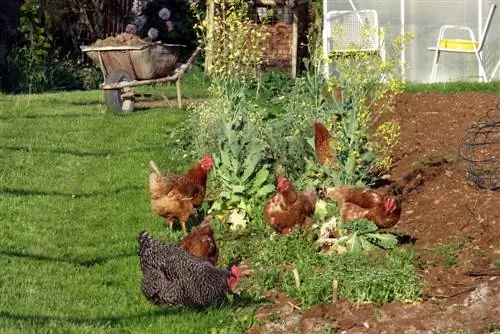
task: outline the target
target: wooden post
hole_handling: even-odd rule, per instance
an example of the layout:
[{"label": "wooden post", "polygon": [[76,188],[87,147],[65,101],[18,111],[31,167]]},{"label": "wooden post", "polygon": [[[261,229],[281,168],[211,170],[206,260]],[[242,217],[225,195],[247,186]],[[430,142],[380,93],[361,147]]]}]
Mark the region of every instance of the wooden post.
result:
[{"label": "wooden post", "polygon": [[181,90],[181,78],[179,77],[176,81],[177,100],[178,104],[178,108],[181,109],[182,109],[182,105]]},{"label": "wooden post", "polygon": [[293,9],[293,13],[292,34],[292,40],[291,51],[292,55],[291,64],[291,74],[292,78],[295,78],[297,73],[297,68],[298,60],[297,62],[298,52],[298,12],[298,6],[295,5]]},{"label": "wooden post", "polygon": [[214,0],[207,0],[207,19],[208,23],[207,30],[207,38],[205,50],[205,73],[210,76],[210,70],[213,64],[213,55],[212,51],[213,47],[213,31],[214,19],[215,7]]}]

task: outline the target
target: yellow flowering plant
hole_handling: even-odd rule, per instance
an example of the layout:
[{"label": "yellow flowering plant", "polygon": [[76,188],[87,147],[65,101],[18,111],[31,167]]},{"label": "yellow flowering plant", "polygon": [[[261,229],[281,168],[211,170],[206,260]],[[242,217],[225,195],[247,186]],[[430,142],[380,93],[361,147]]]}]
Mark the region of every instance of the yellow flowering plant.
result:
[{"label": "yellow flowering plant", "polygon": [[[312,166],[313,171],[308,174],[322,175],[330,179],[329,183],[342,184],[364,184],[387,172],[392,163],[392,147],[397,144],[400,132],[399,126],[394,120],[380,121],[382,115],[392,112],[396,95],[400,93],[404,87],[404,82],[399,71],[399,61],[401,52],[414,37],[410,34],[396,38],[388,49],[387,59],[383,59],[378,53],[363,52],[352,45],[353,52],[344,53],[335,53],[317,64],[323,67],[327,64],[334,62],[335,72],[327,82],[328,95],[334,99],[338,99],[338,111],[333,120],[325,120],[325,124],[330,130],[334,141],[333,150],[337,158],[332,166]],[[334,30],[332,34],[340,36],[344,32],[340,29]],[[366,27],[366,34],[381,33],[381,31],[373,31]],[[318,47],[317,52],[323,52]]]}]

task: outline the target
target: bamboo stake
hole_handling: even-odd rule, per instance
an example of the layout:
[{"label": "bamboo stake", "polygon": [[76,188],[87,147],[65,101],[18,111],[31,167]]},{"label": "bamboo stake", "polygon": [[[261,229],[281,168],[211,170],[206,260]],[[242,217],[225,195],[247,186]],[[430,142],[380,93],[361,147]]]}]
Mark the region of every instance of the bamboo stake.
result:
[{"label": "bamboo stake", "polygon": [[292,78],[295,78],[297,73],[297,68],[298,60],[297,62],[298,54],[298,8],[296,5],[293,9],[293,15],[292,34],[291,57],[292,55],[291,64],[291,74]]},{"label": "bamboo stake", "polygon": [[295,281],[295,285],[297,289],[300,289],[300,277],[297,269],[296,268],[292,270],[292,272],[294,276]]},{"label": "bamboo stake", "polygon": [[332,285],[332,304],[334,304],[338,299],[338,280],[333,280]]},{"label": "bamboo stake", "polygon": [[205,74],[210,75],[211,70],[210,70],[213,64],[213,27],[214,23],[215,7],[214,0],[208,0],[207,11],[207,18],[208,22],[207,31],[207,38],[205,52]]}]

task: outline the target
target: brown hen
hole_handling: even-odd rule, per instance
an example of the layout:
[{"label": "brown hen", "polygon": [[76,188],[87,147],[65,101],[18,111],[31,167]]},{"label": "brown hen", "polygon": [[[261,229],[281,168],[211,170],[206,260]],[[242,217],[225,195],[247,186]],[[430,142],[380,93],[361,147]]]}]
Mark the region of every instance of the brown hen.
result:
[{"label": "brown hen", "polygon": [[372,221],[380,228],[388,228],[394,226],[399,220],[401,213],[401,202],[395,197],[381,194],[369,189],[347,185],[336,187],[326,188],[326,197],[335,199],[341,210],[341,219],[343,222],[355,220],[366,219]]},{"label": "brown hen", "polygon": [[184,174],[178,174],[162,175],[153,161],[150,162],[151,168],[151,172],[149,176],[149,190],[151,197],[151,206],[153,211],[160,216],[165,217],[171,229],[176,219],[180,221],[184,233],[186,233],[186,223],[190,216],[195,212],[194,208],[202,204],[205,196],[207,177],[213,165],[213,159],[206,154],[203,159],[196,163],[194,167]]},{"label": "brown hen", "polygon": [[214,239],[214,231],[212,225],[212,216],[207,216],[199,226],[189,232],[179,244],[180,247],[189,253],[196,256],[201,259],[209,262],[213,265],[216,265],[218,258],[219,252]]},{"label": "brown hen", "polygon": [[264,208],[265,219],[275,230],[279,234],[290,232],[293,227],[297,225],[302,226],[311,224],[313,220],[312,216],[314,212],[315,206],[318,198],[312,191],[305,191],[295,192],[292,182],[278,175],[277,193],[269,199]]},{"label": "brown hen", "polygon": [[323,165],[326,164],[330,164],[334,161],[334,157],[333,152],[331,145],[331,136],[327,128],[320,122],[316,121],[313,126],[314,134],[314,139],[315,151],[318,162]]}]

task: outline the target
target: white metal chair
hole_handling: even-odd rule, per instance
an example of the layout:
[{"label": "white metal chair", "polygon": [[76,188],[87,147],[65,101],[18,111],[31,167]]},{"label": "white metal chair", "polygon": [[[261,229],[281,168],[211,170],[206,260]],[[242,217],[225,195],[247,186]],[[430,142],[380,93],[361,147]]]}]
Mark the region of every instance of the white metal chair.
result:
[{"label": "white metal chair", "polygon": [[[481,52],[484,46],[484,43],[490,27],[494,12],[495,12],[497,5],[493,4],[490,9],[482,36],[480,36],[480,40],[477,40],[472,30],[468,26],[452,25],[444,25],[440,27],[437,43],[436,47],[429,47],[428,49],[435,52],[433,64],[431,72],[430,81],[435,82],[440,55],[441,52],[445,52],[469,54],[475,54],[478,63],[480,76],[484,82],[489,82],[482,60]],[[466,40],[460,39],[446,39],[444,35],[446,32],[453,30],[462,30],[468,33],[470,39]],[[490,78],[490,81],[494,76],[496,71],[500,63],[498,62]]]},{"label": "white metal chair", "polygon": [[[378,13],[374,10],[360,10],[358,11],[328,11],[325,16],[323,22],[323,49],[325,57],[329,57],[333,54],[340,54],[366,52],[379,53],[384,60],[385,54],[379,30]],[[329,77],[329,66],[326,64],[325,73]],[[343,33],[333,34],[338,28]],[[367,35],[367,27],[369,31]]]}]

